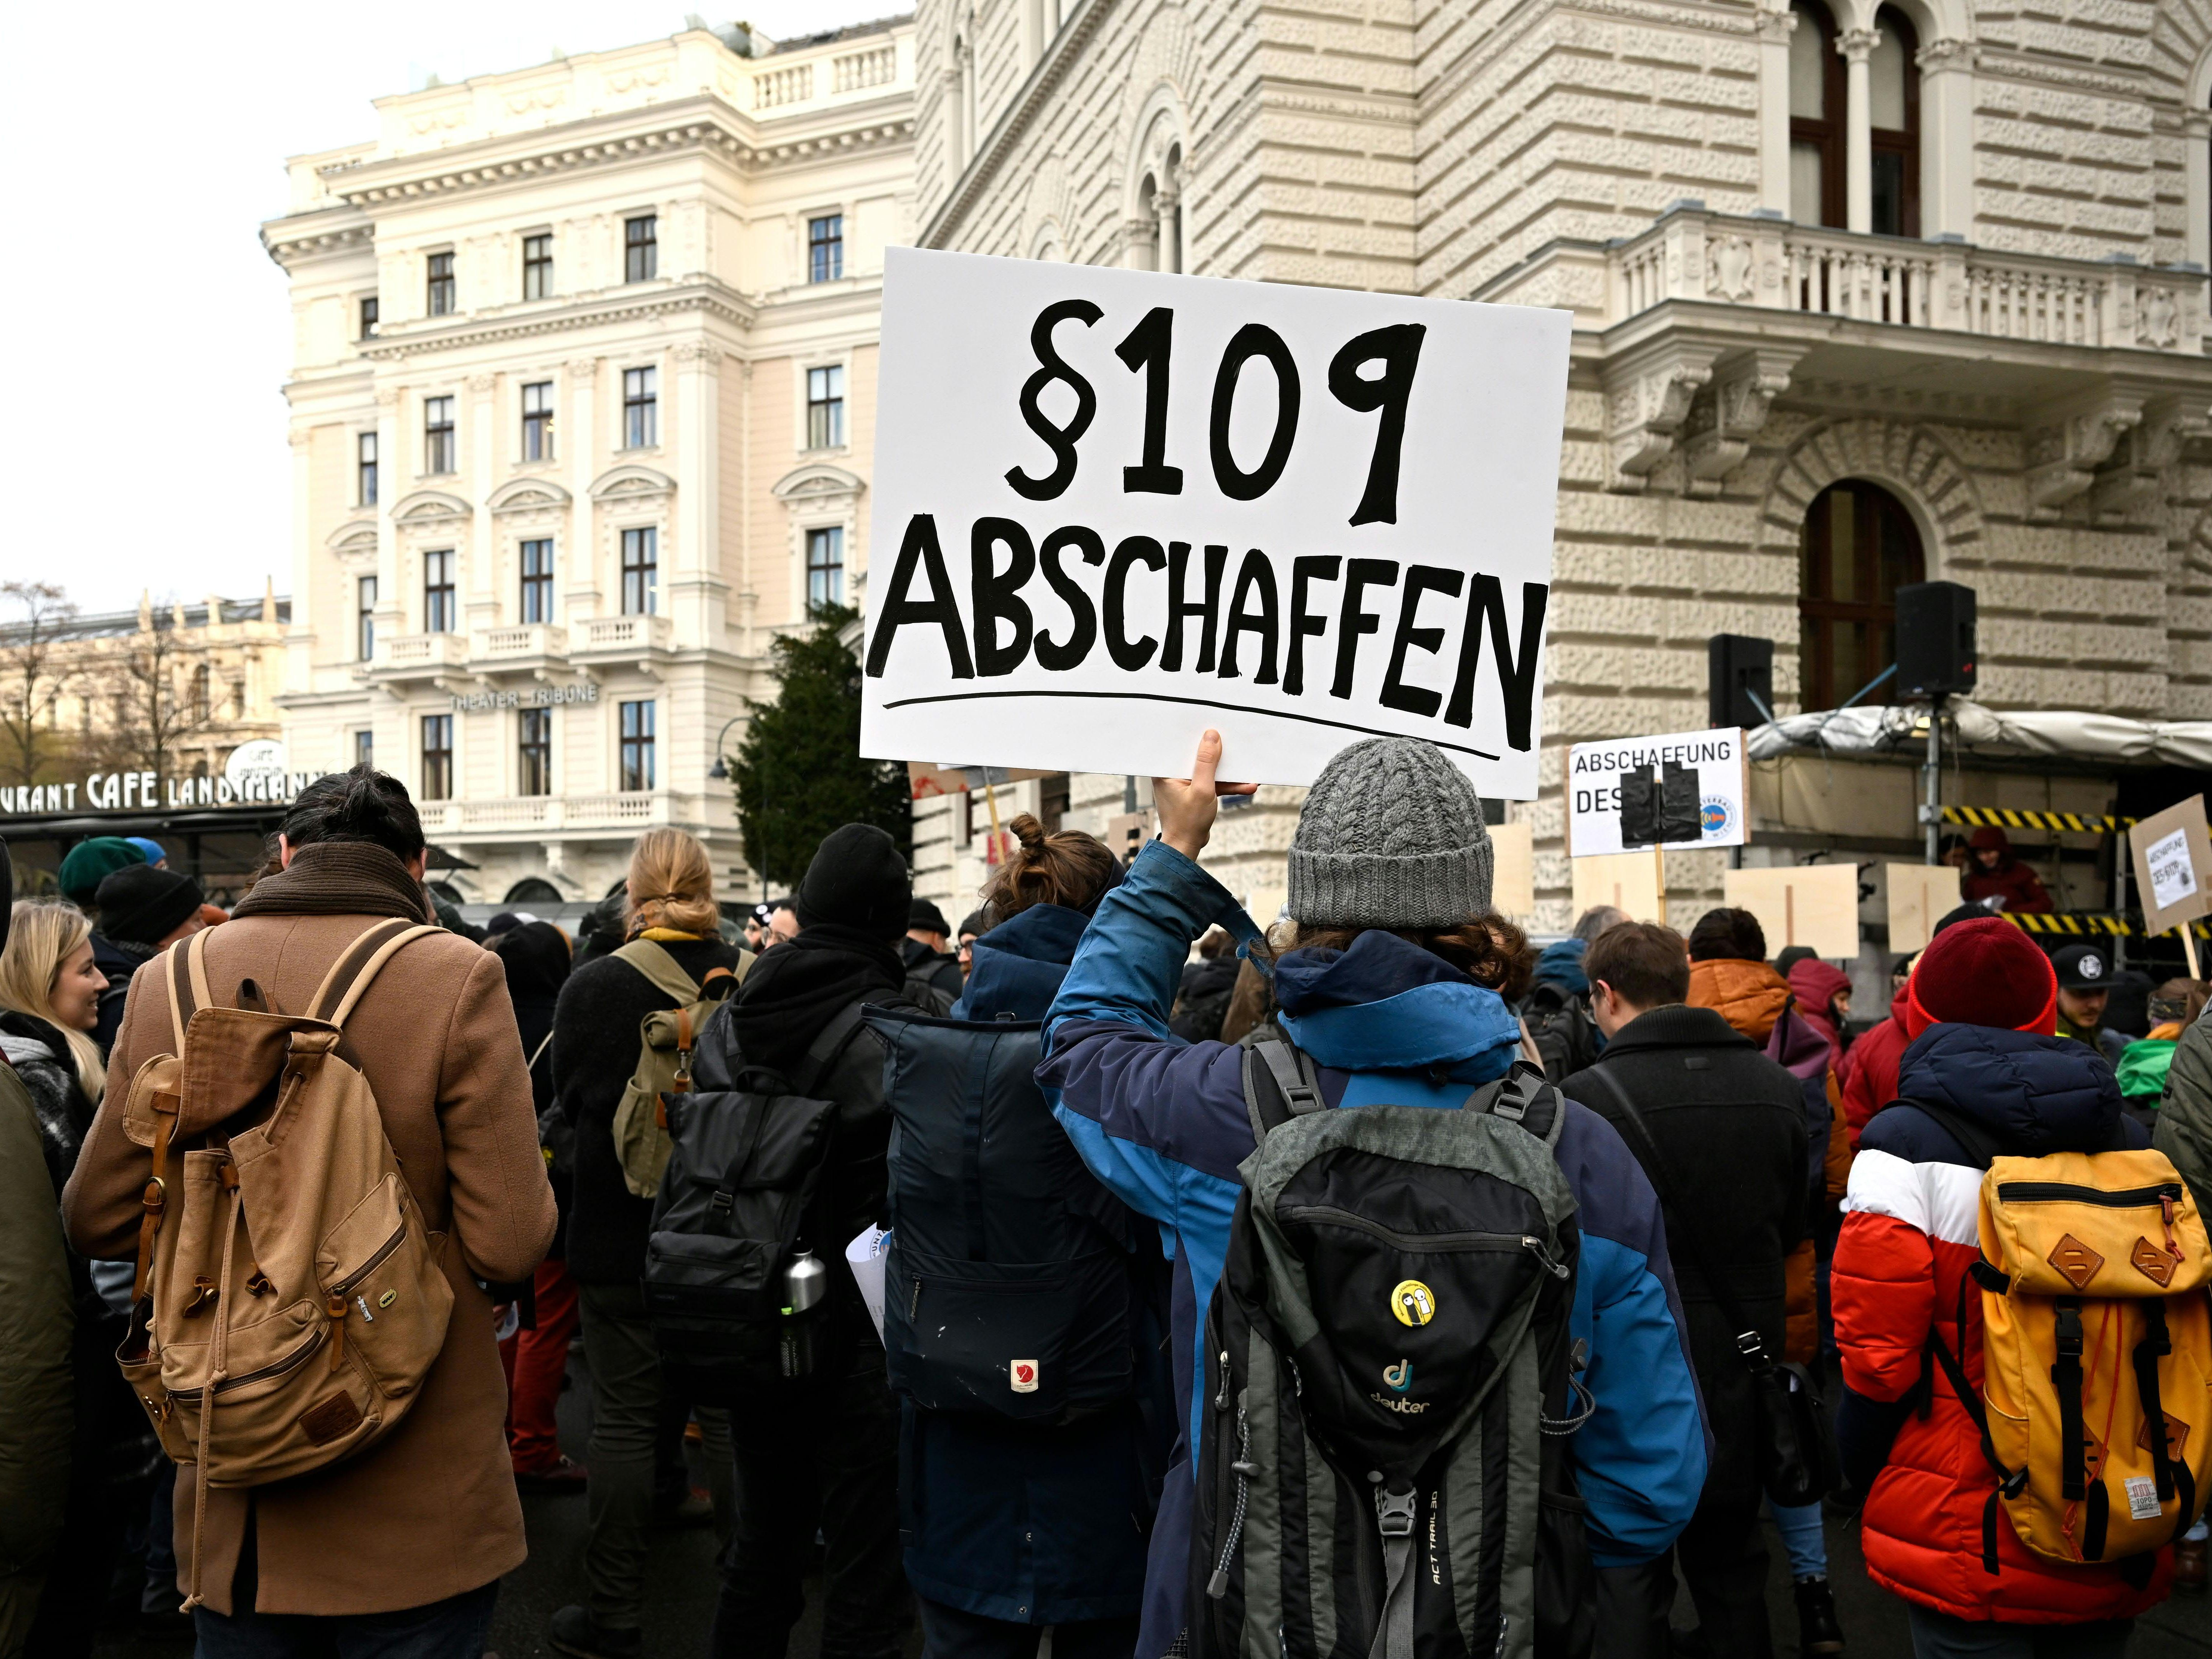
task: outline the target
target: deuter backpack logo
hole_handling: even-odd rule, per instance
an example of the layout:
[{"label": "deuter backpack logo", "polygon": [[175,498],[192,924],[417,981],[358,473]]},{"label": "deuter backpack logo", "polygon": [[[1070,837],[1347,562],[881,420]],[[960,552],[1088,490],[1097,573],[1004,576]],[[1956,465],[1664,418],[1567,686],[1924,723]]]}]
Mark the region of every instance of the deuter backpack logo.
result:
[{"label": "deuter backpack logo", "polygon": [[1038,1369],[1036,1360],[1018,1359],[1010,1362],[1010,1385],[1013,1391],[1019,1393],[1035,1393],[1038,1387]]},{"label": "deuter backpack logo", "polygon": [[1402,1358],[1395,1364],[1386,1368],[1382,1374],[1385,1384],[1393,1390],[1402,1394],[1410,1388],[1413,1372],[1412,1361],[1408,1358]]}]

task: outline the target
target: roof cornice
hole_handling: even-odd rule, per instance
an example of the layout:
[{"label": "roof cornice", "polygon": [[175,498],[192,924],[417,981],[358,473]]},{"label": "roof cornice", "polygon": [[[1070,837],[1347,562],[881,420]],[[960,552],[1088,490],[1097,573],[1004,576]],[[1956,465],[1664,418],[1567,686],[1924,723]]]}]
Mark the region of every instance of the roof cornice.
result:
[{"label": "roof cornice", "polygon": [[889,96],[822,112],[804,128],[771,137],[717,96],[702,95],[519,134],[504,135],[447,149],[334,165],[319,171],[325,187],[348,205],[370,209],[469,191],[508,187],[550,175],[702,149],[716,153],[741,169],[757,171],[913,141],[912,94],[902,89]]},{"label": "roof cornice", "polygon": [[361,356],[377,363],[399,363],[420,356],[460,348],[567,332],[615,322],[696,313],[724,320],[742,330],[751,327],[759,314],[744,295],[711,277],[699,276],[643,293],[619,291],[598,299],[584,298],[531,314],[460,319],[436,327],[412,327],[399,335],[382,335],[357,347]]}]

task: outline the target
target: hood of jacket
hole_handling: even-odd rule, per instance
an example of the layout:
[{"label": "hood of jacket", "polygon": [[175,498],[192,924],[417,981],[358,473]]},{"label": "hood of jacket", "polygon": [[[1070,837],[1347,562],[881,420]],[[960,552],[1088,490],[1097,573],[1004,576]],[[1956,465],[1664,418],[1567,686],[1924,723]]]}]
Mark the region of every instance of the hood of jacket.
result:
[{"label": "hood of jacket", "polygon": [[2095,1049],[2062,1037],[1944,1022],[1929,1027],[1906,1048],[1899,1061],[1898,1094],[1902,1102],[1923,1100],[1951,1109],[1985,1126],[2015,1156],[2039,1156],[2063,1151],[2090,1151],[2107,1149],[2122,1113],[2121,1091],[2112,1065]]},{"label": "hood of jacket", "polygon": [[111,988],[125,988],[137,969],[158,953],[153,946],[132,942],[112,940],[96,928],[89,935],[94,966],[109,980]]},{"label": "hood of jacket", "polygon": [[2130,1043],[2120,1057],[2117,1068],[2117,1082],[2123,1097],[2160,1099],[2165,1091],[2179,1041],[2154,1036]]},{"label": "hood of jacket", "polygon": [[1792,997],[1790,987],[1768,963],[1717,957],[1692,963],[1687,1003],[1692,1006],[1714,1009],[1736,1030],[1755,1042],[1764,1042]]},{"label": "hood of jacket", "polygon": [[[1969,841],[1969,848],[1976,852],[1993,850],[2000,854],[1996,871],[2008,870],[2015,861],[2006,831],[2002,827],[1984,826],[1975,830]],[[1979,871],[1978,862],[1969,865],[1970,872]]]},{"label": "hood of jacket", "polygon": [[1793,965],[1787,977],[1788,987],[1796,997],[1800,1009],[1808,1016],[1830,1017],[1830,1009],[1836,995],[1850,991],[1852,986],[1848,975],[1826,961],[1818,958],[1805,958]]},{"label": "hood of jacket", "polygon": [[1502,998],[1439,957],[1389,932],[1375,928],[1358,934],[1346,950],[1305,949],[1287,951],[1276,964],[1274,983],[1283,1030],[1321,1066],[1348,1071],[1437,1071],[1448,1080],[1477,1085],[1505,1075],[1519,1051],[1520,1024]]},{"label": "hood of jacket", "polygon": [[952,1018],[984,1021],[1006,1018],[1020,1021],[1042,1020],[1058,991],[1090,919],[1084,912],[1051,903],[1027,908],[977,938],[972,947],[972,967],[963,994],[951,1011]]},{"label": "hood of jacket", "polygon": [[1531,981],[1535,984],[1556,983],[1577,996],[1588,996],[1591,988],[1583,966],[1588,946],[1585,940],[1570,938],[1547,945],[1539,955]]}]

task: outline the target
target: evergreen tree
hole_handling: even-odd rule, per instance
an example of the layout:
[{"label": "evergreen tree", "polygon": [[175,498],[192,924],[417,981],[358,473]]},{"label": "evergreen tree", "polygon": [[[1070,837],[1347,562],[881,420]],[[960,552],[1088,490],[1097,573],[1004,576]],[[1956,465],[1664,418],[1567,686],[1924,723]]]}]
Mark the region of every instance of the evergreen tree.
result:
[{"label": "evergreen tree", "polygon": [[903,855],[911,857],[910,793],[902,764],[862,759],[859,753],[862,678],[860,666],[837,636],[858,615],[849,607],[819,605],[809,608],[811,631],[775,640],[770,672],[780,686],[775,702],[752,704],[752,718],[733,763],[733,779],[746,859],[778,891],[793,889],[824,836],[845,823],[875,823],[890,834]]}]

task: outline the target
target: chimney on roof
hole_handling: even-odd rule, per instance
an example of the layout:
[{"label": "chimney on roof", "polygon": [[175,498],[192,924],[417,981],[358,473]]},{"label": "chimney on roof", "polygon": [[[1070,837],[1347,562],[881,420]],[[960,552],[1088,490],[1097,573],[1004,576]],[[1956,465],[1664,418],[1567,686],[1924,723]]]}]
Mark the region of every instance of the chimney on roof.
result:
[{"label": "chimney on roof", "polygon": [[143,589],[137,610],[137,629],[141,632],[151,632],[153,626],[153,616],[149,590]]}]

